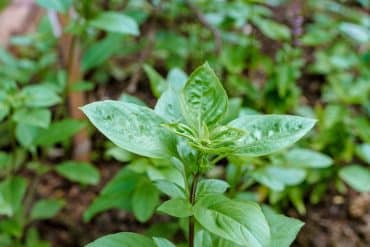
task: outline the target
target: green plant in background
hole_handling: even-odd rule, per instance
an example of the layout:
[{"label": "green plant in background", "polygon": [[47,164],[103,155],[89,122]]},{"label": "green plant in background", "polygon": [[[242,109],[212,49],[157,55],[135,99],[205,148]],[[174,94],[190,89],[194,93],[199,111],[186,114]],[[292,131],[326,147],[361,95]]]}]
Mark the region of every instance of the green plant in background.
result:
[{"label": "green plant in background", "polygon": [[[71,180],[84,184],[96,184],[99,180],[99,172],[89,164],[74,161],[64,162],[54,166],[50,166],[49,153],[58,144],[67,149],[69,145],[69,139],[85,125],[82,121],[74,120],[65,117],[64,99],[66,87],[66,76],[62,70],[55,68],[57,55],[55,47],[57,39],[52,38],[52,31],[47,19],[43,19],[38,26],[36,32],[29,35],[12,37],[11,42],[13,49],[17,51],[19,58],[0,48],[0,57],[0,148],[0,245],[6,247],[14,247],[51,246],[48,242],[40,240],[38,231],[34,224],[39,221],[53,218],[65,205],[65,200],[61,198],[38,198],[36,190],[42,176],[51,171],[55,171]],[[32,180],[28,178],[31,174]]]},{"label": "green plant in background", "polygon": [[[370,79],[369,68],[370,28],[369,24],[370,19],[369,15],[356,9],[334,1],[318,1],[312,0],[307,2],[307,7],[314,10],[313,23],[308,26],[306,34],[300,39],[305,46],[315,47],[314,62],[308,68],[308,72],[314,75],[323,76],[324,83],[321,98],[325,106],[316,106],[314,110],[319,121],[318,128],[318,134],[314,136],[311,145],[315,149],[323,152],[335,158],[335,165],[327,173],[316,176],[315,182],[319,191],[326,187],[320,181],[336,180],[336,184],[339,191],[343,191],[345,187],[340,179],[342,179],[357,191],[364,192],[369,191],[370,171],[368,167],[357,164],[339,165],[351,162],[356,156],[364,165],[369,164],[368,155],[369,135],[370,137],[369,111]],[[364,2],[358,2],[366,7]]]},{"label": "green plant in background", "polygon": [[[171,199],[158,206],[157,211],[188,221],[187,238],[189,246],[228,246],[232,245],[253,246],[289,246],[303,223],[278,215],[268,208],[262,208],[256,203],[227,198],[224,194],[229,185],[222,180],[205,178],[206,173],[225,157],[254,157],[269,154],[284,148],[297,141],[313,127],[315,120],[301,117],[285,115],[244,115],[224,124],[220,121],[228,114],[228,98],[220,82],[208,64],[204,64],[193,72],[184,85],[170,82],[166,90],[159,99],[154,110],[140,105],[118,101],[105,101],[92,103],[83,107],[83,111],[97,128],[116,145],[131,152],[167,163],[171,161],[171,165],[179,175],[175,181],[164,177],[153,181],[139,182],[153,184]],[[88,245],[89,247],[106,245],[119,246],[126,244],[140,244],[140,246],[173,246],[168,240],[157,238],[150,238],[131,233],[119,233],[103,237]],[[279,228],[278,224],[285,224],[284,229]],[[133,197],[133,204],[140,202]],[[126,178],[126,186],[120,188],[128,187],[129,183]],[[122,172],[121,176],[128,176]]]}]

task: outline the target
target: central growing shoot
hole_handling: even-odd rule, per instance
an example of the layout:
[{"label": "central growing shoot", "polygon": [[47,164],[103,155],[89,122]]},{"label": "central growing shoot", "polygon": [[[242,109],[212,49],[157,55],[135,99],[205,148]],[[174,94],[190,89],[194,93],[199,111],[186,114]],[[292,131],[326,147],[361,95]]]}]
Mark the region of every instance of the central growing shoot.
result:
[{"label": "central growing shoot", "polygon": [[[232,113],[225,90],[210,66],[206,63],[195,70],[186,82],[175,81],[169,83],[168,87],[162,94],[153,110],[147,107],[119,101],[105,101],[95,102],[81,108],[97,129],[118,146],[133,153],[154,159],[170,160],[182,176],[182,181],[172,181],[168,180],[152,181],[169,199],[159,206],[158,211],[187,221],[187,236],[188,246],[207,247],[227,247],[236,246],[259,247],[282,247],[290,245],[302,225],[300,221],[277,214],[267,207],[260,207],[257,203],[228,198],[225,194],[229,185],[223,180],[206,178],[206,173],[224,158],[251,157],[266,155],[285,148],[299,140],[314,126],[315,120],[296,116],[284,115],[240,115],[235,118]],[[151,238],[134,233],[123,232],[105,236],[88,245],[89,247],[116,246],[166,247],[175,245],[168,240],[161,238]]]}]

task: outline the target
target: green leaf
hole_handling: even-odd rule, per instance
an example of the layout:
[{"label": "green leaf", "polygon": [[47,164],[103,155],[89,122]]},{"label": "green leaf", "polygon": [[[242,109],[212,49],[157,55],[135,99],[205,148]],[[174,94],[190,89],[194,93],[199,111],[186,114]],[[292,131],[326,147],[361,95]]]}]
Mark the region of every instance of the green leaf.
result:
[{"label": "green leaf", "polygon": [[39,132],[38,136],[35,141],[35,144],[47,147],[54,145],[54,144],[62,142],[68,140],[85,126],[85,123],[81,121],[72,119],[66,119],[56,122],[54,122],[50,125],[48,129],[41,129]]},{"label": "green leaf", "polygon": [[56,170],[58,174],[74,182],[77,182],[82,184],[95,185],[99,183],[100,177],[100,173],[95,167],[88,163],[75,161],[66,161],[56,166]]},{"label": "green leaf", "polygon": [[163,193],[171,197],[172,198],[181,198],[185,199],[186,197],[185,190],[178,185],[174,183],[167,180],[157,180],[155,181],[154,182],[155,186]]},{"label": "green leaf", "polygon": [[155,158],[167,158],[172,156],[174,152],[174,138],[168,130],[161,126],[164,122],[164,121],[150,109],[146,107],[140,106],[134,104],[117,101],[102,101],[89,104],[82,108],[83,112],[87,115],[90,120],[105,136],[118,146],[131,152],[144,156]]},{"label": "green leaf", "polygon": [[163,92],[167,89],[168,85],[168,84],[164,78],[156,71],[149,65],[148,66],[147,64],[143,66],[145,72],[149,79],[150,84],[153,95],[157,98],[159,98]]},{"label": "green leaf", "polygon": [[[5,218],[7,219],[2,219],[0,222],[0,232],[4,233],[17,238],[21,238],[24,230],[24,227],[21,221],[16,219],[17,218]],[[12,245],[8,247],[12,247],[15,245]]]},{"label": "green leaf", "polygon": [[85,246],[86,247],[140,247],[156,247],[156,245],[153,240],[147,237],[135,233],[125,232],[121,232],[123,233],[110,234],[98,239],[91,243]]},{"label": "green leaf", "polygon": [[70,88],[71,91],[74,92],[79,92],[90,91],[95,88],[95,84],[93,82],[85,81],[78,81],[80,82],[73,83]]},{"label": "green leaf", "polygon": [[115,176],[103,189],[100,194],[93,202],[85,212],[83,216],[85,222],[90,220],[97,214],[103,211],[113,208],[118,208],[127,210],[131,208],[131,204],[132,194],[134,190],[137,185],[138,181],[140,181],[141,175],[130,170],[126,168],[122,168]]},{"label": "green leaf", "polygon": [[197,198],[204,196],[207,196],[211,194],[221,194],[225,192],[229,187],[229,184],[226,182],[222,180],[214,179],[204,179],[200,181],[197,188],[197,193],[196,191]]},{"label": "green leaf", "polygon": [[244,130],[246,133],[245,137],[241,138],[236,144],[239,148],[235,153],[236,155],[255,156],[259,156],[269,154],[278,151],[291,145],[297,141],[307,133],[315,124],[316,120],[302,117],[286,115],[244,115],[230,122],[230,126]]},{"label": "green leaf", "polygon": [[[212,239],[211,235],[208,231],[202,230],[197,230],[195,234],[194,246],[197,247],[214,247],[213,242],[212,244]],[[224,246],[222,247],[226,247],[228,246]]]},{"label": "green leaf", "polygon": [[23,96],[25,100],[25,105],[31,107],[49,107],[61,102],[61,98],[51,89],[48,87],[44,85],[32,85],[24,88],[22,92]]},{"label": "green leaf", "polygon": [[153,186],[151,182],[147,179],[146,178],[141,180],[135,189],[133,194],[132,201],[132,207],[135,217],[141,222],[145,222],[149,220],[152,216],[159,202],[159,193],[156,187]]},{"label": "green leaf", "polygon": [[4,215],[11,216],[13,214],[13,210],[11,204],[8,202],[6,200],[2,194],[0,192],[0,215]]},{"label": "green leaf", "polygon": [[210,196],[202,197],[195,205],[193,209],[195,218],[199,223],[203,227],[212,233],[222,238],[226,239],[243,246],[264,247],[268,245],[270,240],[270,232],[269,227],[260,207],[255,202],[237,202],[220,195],[214,195]]},{"label": "green leaf", "polygon": [[25,243],[25,247],[51,247],[51,245],[50,243],[46,241],[40,240],[40,237],[38,231],[35,229],[37,228],[32,227],[31,229],[30,227],[26,234]]},{"label": "green leaf", "polygon": [[163,238],[154,237],[153,239],[157,247],[176,247],[175,245],[168,240]]},{"label": "green leaf", "polygon": [[339,29],[342,32],[350,38],[351,38],[359,43],[369,44],[370,38],[370,29],[368,24],[367,28],[364,24],[364,26],[355,24],[353,23],[348,23],[344,22],[340,24]]},{"label": "green leaf", "polygon": [[82,70],[85,71],[96,67],[102,64],[115,54],[121,49],[121,44],[123,43],[123,39],[120,35],[114,34],[110,34],[103,39],[99,41],[93,43],[84,53],[81,62]]},{"label": "green leaf", "polygon": [[356,148],[356,154],[365,162],[370,165],[370,144],[364,143],[365,144],[358,145]]},{"label": "green leaf", "polygon": [[0,204],[7,206],[5,207],[0,207],[0,214],[5,214],[9,216],[11,216],[15,214],[20,209],[22,205],[22,201],[26,191],[27,187],[27,182],[24,178],[16,176],[14,177],[9,177],[1,182],[0,185]]},{"label": "green leaf", "polygon": [[137,23],[130,17],[121,13],[117,12],[110,12],[106,11],[101,13],[98,16],[93,19],[89,21],[89,24],[94,27],[110,32],[115,32],[124,34],[137,35],[139,34],[139,31]]},{"label": "green leaf", "polygon": [[267,220],[270,227],[271,235],[271,239],[270,243],[267,247],[289,247],[296,237],[298,233],[304,224],[304,223],[296,219],[287,217],[281,214],[277,214],[271,209],[267,207],[262,207],[263,212]]},{"label": "green leaf", "polygon": [[7,171],[13,167],[12,156],[9,154],[5,152],[0,151],[0,174],[2,175],[4,171],[5,175]]},{"label": "green leaf", "polygon": [[182,113],[188,124],[199,131],[205,122],[208,125],[213,125],[220,120],[227,110],[228,106],[228,98],[224,89],[211,67],[206,63],[199,67],[191,74],[184,87],[181,94],[181,103]]},{"label": "green leaf", "polygon": [[242,99],[240,98],[230,98],[229,101],[228,109],[226,113],[226,114],[222,120],[222,123],[225,124],[237,118],[239,115],[241,109],[242,103]]},{"label": "green leaf", "polygon": [[43,7],[48,9],[53,10],[64,13],[70,8],[73,2],[72,0],[36,0],[36,3]]},{"label": "green leaf", "polygon": [[171,216],[181,218],[188,217],[192,215],[193,215],[192,208],[192,206],[189,201],[183,198],[175,198],[164,202],[164,203],[159,206],[157,210],[161,212],[165,213]]},{"label": "green leaf", "polygon": [[123,102],[136,104],[139,105],[143,106],[147,106],[145,102],[139,98],[125,93],[123,93],[118,100]]},{"label": "green leaf", "polygon": [[10,107],[6,104],[2,102],[0,102],[0,122],[4,119],[6,118],[10,111]]},{"label": "green leaf", "polygon": [[316,168],[325,168],[330,166],[333,164],[333,160],[328,156],[326,155],[312,150],[300,148],[294,148],[287,153],[285,157],[288,164],[295,167]]},{"label": "green leaf", "polygon": [[183,122],[183,117],[181,113],[181,107],[180,102],[179,93],[175,91],[172,87],[173,86],[169,86],[166,91],[163,92],[157,102],[154,111],[160,116],[164,119],[169,122]]},{"label": "green leaf", "polygon": [[44,199],[37,202],[36,203],[33,207],[31,211],[31,219],[34,220],[48,219],[53,217],[62,209],[65,204],[64,200],[58,199]]},{"label": "green leaf", "polygon": [[111,193],[113,194],[101,195],[98,197],[89,205],[88,209],[84,212],[83,217],[84,222],[88,222],[96,215],[104,211],[114,208],[123,209],[128,210],[129,209],[131,205],[130,200],[130,196],[126,193]]},{"label": "green leaf", "polygon": [[174,68],[170,70],[167,76],[167,81],[172,88],[177,92],[181,92],[181,91],[185,84],[187,79],[187,77],[186,73],[182,70],[178,68]]},{"label": "green leaf", "polygon": [[339,176],[354,189],[360,192],[370,192],[370,169],[363,167],[359,165],[352,165],[344,167],[339,171]]},{"label": "green leaf", "polygon": [[39,128],[31,125],[19,123],[16,127],[16,136],[17,140],[23,147],[30,148],[33,144],[38,135],[39,131]]},{"label": "green leaf", "polygon": [[[135,156],[136,155],[134,155],[126,150],[120,148],[116,146],[114,146],[106,150],[105,155],[104,153],[105,158],[113,158],[121,162],[128,162],[133,160]],[[113,143],[112,145],[114,145]]]},{"label": "green leaf", "polygon": [[282,191],[285,187],[285,186],[298,184],[302,182],[306,176],[305,170],[297,168],[270,166],[259,168],[252,172],[253,177],[260,183],[268,187],[273,190],[278,191]]},{"label": "green leaf", "polygon": [[290,38],[290,31],[288,27],[282,24],[266,19],[258,18],[254,23],[261,31],[263,34],[270,38],[274,40],[289,40]]},{"label": "green leaf", "polygon": [[45,109],[29,109],[23,108],[19,110],[18,110],[13,114],[12,118],[15,122],[29,125],[43,128],[47,128],[49,126],[51,119],[51,113],[49,110]]}]

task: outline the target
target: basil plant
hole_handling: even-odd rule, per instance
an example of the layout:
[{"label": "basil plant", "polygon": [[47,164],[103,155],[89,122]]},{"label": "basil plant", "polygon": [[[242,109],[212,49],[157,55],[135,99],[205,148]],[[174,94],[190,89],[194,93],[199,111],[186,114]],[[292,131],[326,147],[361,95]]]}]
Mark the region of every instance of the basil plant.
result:
[{"label": "basil plant", "polygon": [[[284,115],[244,115],[231,120],[227,94],[216,75],[209,65],[205,63],[194,71],[185,82],[178,80],[169,83],[168,87],[161,95],[154,109],[132,103],[108,100],[92,103],[82,107],[83,111],[98,130],[119,147],[139,155],[161,160],[170,160],[182,175],[183,181],[176,182],[163,180],[152,182],[160,184],[159,189],[170,198],[158,207],[157,211],[179,218],[184,218],[188,223],[187,238],[188,246],[209,247],[217,246],[278,247],[289,246],[303,224],[299,221],[275,213],[267,207],[262,207],[256,203],[227,198],[224,194],[229,185],[223,180],[205,178],[206,172],[224,158],[246,156],[255,157],[269,154],[287,147],[300,139],[314,126],[315,120],[296,116]],[[105,236],[87,245],[89,247],[114,246],[140,246],[144,247],[165,246],[176,246],[168,240],[161,238],[151,238],[134,233],[123,232]]]}]

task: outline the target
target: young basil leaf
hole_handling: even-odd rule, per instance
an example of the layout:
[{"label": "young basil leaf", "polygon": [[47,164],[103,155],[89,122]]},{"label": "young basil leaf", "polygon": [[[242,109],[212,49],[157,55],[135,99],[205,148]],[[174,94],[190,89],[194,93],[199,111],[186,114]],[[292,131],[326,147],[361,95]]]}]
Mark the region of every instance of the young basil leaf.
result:
[{"label": "young basil leaf", "polygon": [[190,127],[185,124],[181,123],[170,123],[168,124],[163,124],[163,126],[167,128],[171,131],[175,133],[176,135],[181,136],[185,138],[189,141],[194,143],[195,142],[197,141],[196,134]]},{"label": "young basil leaf", "polygon": [[277,247],[275,246],[284,247],[289,247],[296,237],[298,233],[304,224],[304,223],[296,219],[287,217],[283,215],[275,213],[273,210],[268,207],[264,206],[262,209],[270,227],[271,235],[271,239],[270,243],[267,247]]},{"label": "young basil leaf", "polygon": [[203,123],[204,123],[210,126],[215,124],[220,120],[227,110],[228,104],[228,98],[224,89],[211,67],[206,63],[199,67],[191,74],[182,91],[181,98],[181,103],[182,113],[188,124],[196,130],[201,130]]},{"label": "young basil leaf", "polygon": [[19,123],[16,127],[16,133],[15,133],[17,140],[22,146],[27,148],[31,148],[34,142],[38,135],[39,131],[39,127],[36,127],[31,125]]},{"label": "young basil leaf", "polygon": [[286,187],[284,186],[294,185],[298,184],[302,182],[306,176],[305,170],[298,168],[286,167],[270,166],[259,168],[252,172],[252,177],[260,183],[268,187],[273,190],[277,191],[281,191]]},{"label": "young basil leaf", "polygon": [[291,145],[297,141],[307,133],[315,124],[316,120],[302,117],[286,115],[245,115],[230,122],[230,126],[244,130],[247,134],[236,143],[238,150],[235,151],[235,155],[248,156],[259,156],[269,154],[278,151]]},{"label": "young basil leaf", "polygon": [[103,189],[100,194],[93,202],[85,212],[83,216],[85,222],[89,221],[97,214],[103,211],[113,208],[118,208],[128,210],[132,209],[131,204],[133,191],[134,191],[138,183],[141,179],[142,175],[137,173],[130,170],[125,167],[118,172],[115,176]]},{"label": "young basil leaf", "polygon": [[66,161],[56,166],[56,170],[58,174],[74,182],[77,182],[83,184],[95,185],[99,182],[100,178],[100,174],[99,172],[95,167],[88,163],[75,161]]},{"label": "young basil leaf", "polygon": [[145,64],[147,65],[144,65],[144,70],[148,77],[150,82],[151,90],[154,96],[158,98],[160,97],[163,92],[165,92],[168,86],[168,84],[164,78],[155,70],[149,65]]},{"label": "young basil leaf", "polygon": [[194,246],[197,247],[214,247],[211,234],[208,231],[204,230],[199,230],[195,233]]},{"label": "young basil leaf", "polygon": [[181,198],[175,198],[164,202],[163,204],[159,206],[157,210],[161,212],[165,213],[171,216],[181,218],[188,217],[193,215],[192,208],[192,206],[188,200]]},{"label": "young basil leaf", "polygon": [[[156,81],[158,81],[158,86],[156,90],[153,89],[154,85],[152,85],[152,91],[154,92],[159,91],[160,96],[155,107],[155,112],[169,122],[173,123],[184,122],[183,117],[181,113],[180,96],[181,91],[186,81],[187,77],[185,73],[181,70],[177,69],[173,69],[169,72],[166,83],[161,76],[151,73],[151,69],[144,67],[149,77],[152,84]],[[166,90],[162,90],[166,88]]]},{"label": "young basil leaf", "polygon": [[139,247],[137,246],[144,247],[156,247],[156,245],[153,240],[145,236],[140,235],[136,233],[124,232],[121,233],[111,234],[98,239],[91,243],[85,246],[86,247],[124,247]]},{"label": "young basil leaf", "polygon": [[173,156],[175,144],[175,140],[173,136],[168,130],[161,126],[165,121],[157,115],[149,108],[129,103],[108,100],[108,101],[95,102],[82,107],[83,111],[94,125],[109,139],[118,146],[133,153],[153,158],[167,158]]},{"label": "young basil leaf", "polygon": [[125,38],[121,35],[114,33],[110,33],[104,38],[100,40],[95,42],[84,51],[81,63],[81,67],[83,71],[87,71],[96,67],[102,64],[118,52],[121,48]]},{"label": "young basil leaf", "polygon": [[40,145],[44,147],[49,147],[57,143],[59,143],[69,139],[76,133],[82,129],[86,124],[83,122],[78,120],[70,119],[65,119],[60,121],[51,123],[48,129],[40,129],[35,141],[35,145]]},{"label": "young basil leaf", "polygon": [[186,195],[184,189],[182,188],[178,185],[167,180],[157,180],[155,181],[154,182],[155,186],[163,193],[171,197],[172,198],[181,198],[186,199]]},{"label": "young basil leaf", "polygon": [[135,36],[139,34],[139,29],[137,24],[135,20],[128,16],[118,12],[108,11],[107,11],[100,13],[98,16],[93,19],[89,21],[89,25],[109,32],[113,32],[125,34],[135,35]]},{"label": "young basil leaf", "polygon": [[168,240],[163,238],[153,237],[153,239],[157,247],[176,247],[175,245]]},{"label": "young basil leaf", "polygon": [[0,214],[5,214],[9,216],[13,216],[20,208],[22,205],[22,201],[26,191],[27,187],[27,182],[24,178],[17,176],[13,176],[15,177],[9,177],[1,182],[0,185],[0,205],[5,205],[5,207],[4,208],[0,207]]},{"label": "young basil leaf", "polygon": [[22,94],[25,100],[24,102],[26,106],[33,107],[49,107],[54,105],[60,102],[62,100],[61,99],[52,89],[45,85],[32,85],[24,88],[21,94]]},{"label": "young basil leaf", "polygon": [[364,143],[362,144],[357,146],[356,148],[356,152],[357,156],[363,160],[365,162],[370,165],[370,144]]},{"label": "young basil leaf", "polygon": [[181,113],[181,109],[179,95],[172,87],[173,86],[169,86],[166,91],[163,92],[158,100],[154,110],[157,114],[169,122],[174,123],[183,122],[183,117]]},{"label": "young basil leaf", "polygon": [[159,202],[159,192],[155,186],[146,178],[143,178],[138,184],[133,193],[132,200],[132,206],[133,212],[136,218],[141,222],[145,222],[150,219],[154,212]]},{"label": "young basil leaf", "polygon": [[167,76],[167,81],[169,84],[175,91],[176,92],[180,93],[186,82],[187,78],[187,77],[186,73],[182,70],[178,68],[175,68],[170,70]]},{"label": "young basil leaf", "polygon": [[204,179],[199,182],[197,189],[196,197],[199,198],[199,197],[206,196],[212,194],[222,194],[229,188],[229,184],[226,182],[222,180],[216,179]]},{"label": "young basil leaf", "polygon": [[21,108],[23,109],[18,110],[13,114],[12,118],[15,122],[29,125],[43,128],[47,128],[49,126],[51,119],[51,112],[47,109],[31,109]]},{"label": "young basil leaf", "polygon": [[264,247],[268,245],[270,240],[270,232],[269,227],[260,207],[255,202],[240,202],[231,200],[221,195],[213,195],[209,196],[203,197],[194,205],[193,211],[196,219],[200,225],[212,233],[222,238],[226,239],[243,246]]},{"label": "young basil leaf", "polygon": [[65,204],[66,203],[62,200],[58,199],[46,199],[36,202],[36,204],[32,207],[31,214],[31,219],[33,220],[48,219],[53,217],[62,209]]},{"label": "young basil leaf", "polygon": [[242,103],[242,99],[240,98],[234,97],[236,98],[230,98],[228,101],[228,108],[226,113],[222,120],[222,123],[225,124],[237,118],[238,117],[241,110]]},{"label": "young basil leaf", "polygon": [[136,104],[139,105],[143,106],[147,106],[145,102],[139,98],[135,96],[130,95],[125,93],[123,93],[119,98],[118,100],[123,102]]},{"label": "young basil leaf", "polygon": [[104,157],[107,159],[113,158],[114,159],[121,162],[127,162],[132,161],[135,157],[135,155],[131,153],[126,150],[112,144],[113,146],[108,148],[104,154]]},{"label": "young basil leaf", "polygon": [[132,194],[125,192],[121,192],[123,193],[114,193],[99,195],[100,196],[94,199],[94,200],[89,206],[85,212],[84,211],[83,218],[84,222],[88,222],[96,215],[104,211],[115,208],[117,209],[121,209],[128,210],[131,208],[131,203],[130,201]]},{"label": "young basil leaf", "polygon": [[308,149],[299,148],[295,148],[291,150],[285,155],[286,162],[290,165],[294,167],[316,168],[325,168],[330,166],[333,164],[333,160],[328,156],[324,154]]},{"label": "young basil leaf", "polygon": [[354,189],[360,192],[370,192],[370,169],[368,168],[363,167],[359,165],[351,165],[341,168],[341,169],[339,173],[339,176]]}]

